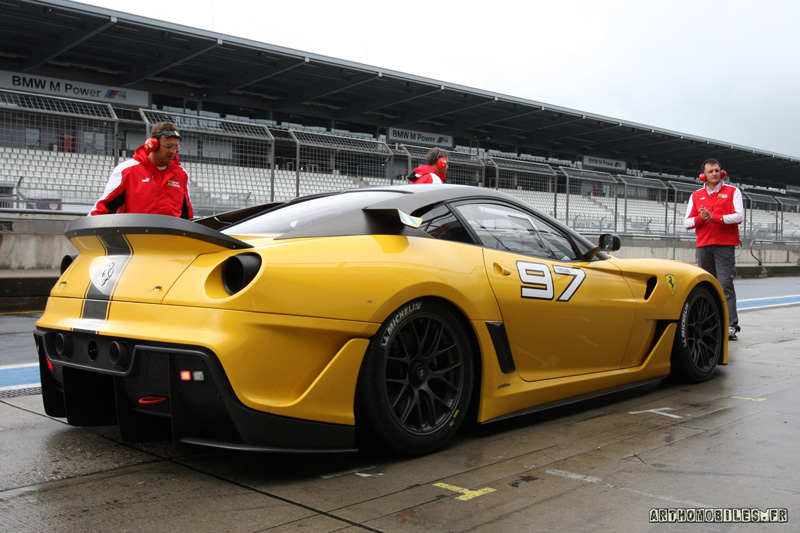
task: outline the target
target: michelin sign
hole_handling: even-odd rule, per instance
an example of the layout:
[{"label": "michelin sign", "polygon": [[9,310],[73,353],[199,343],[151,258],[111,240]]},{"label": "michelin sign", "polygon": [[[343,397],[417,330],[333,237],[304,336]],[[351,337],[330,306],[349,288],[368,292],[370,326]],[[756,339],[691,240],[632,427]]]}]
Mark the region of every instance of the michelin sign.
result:
[{"label": "michelin sign", "polygon": [[149,107],[149,92],[143,91],[117,88],[109,86],[59,79],[5,71],[0,71],[0,88],[64,97],[74,98],[140,107]]}]

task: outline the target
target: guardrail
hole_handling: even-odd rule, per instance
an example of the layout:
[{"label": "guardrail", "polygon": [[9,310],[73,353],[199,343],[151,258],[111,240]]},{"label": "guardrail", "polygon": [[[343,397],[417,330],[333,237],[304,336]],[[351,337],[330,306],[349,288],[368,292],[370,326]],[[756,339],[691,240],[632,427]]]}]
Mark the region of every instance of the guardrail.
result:
[{"label": "guardrail", "polygon": [[[755,239],[750,242],[750,254],[757,262],[759,266],[763,266],[764,244],[791,246],[796,246],[800,247],[800,241],[782,241],[762,239]],[[754,252],[754,246],[758,243],[758,256]],[[797,264],[800,265],[800,252],[798,256]]]}]

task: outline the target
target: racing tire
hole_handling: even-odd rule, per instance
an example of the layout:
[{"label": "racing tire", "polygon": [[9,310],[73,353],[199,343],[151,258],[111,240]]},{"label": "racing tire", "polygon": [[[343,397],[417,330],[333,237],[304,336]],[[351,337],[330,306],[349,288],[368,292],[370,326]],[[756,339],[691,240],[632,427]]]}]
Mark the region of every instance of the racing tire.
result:
[{"label": "racing tire", "polygon": [[472,396],[474,368],[473,349],[463,322],[446,306],[436,301],[416,300],[402,306],[385,321],[372,340],[360,370],[355,400],[356,422],[360,446],[366,449],[394,455],[417,456],[430,453],[444,446],[456,433],[464,420]]},{"label": "racing tire", "polygon": [[674,376],[690,382],[701,382],[711,378],[721,357],[727,332],[722,320],[723,316],[718,301],[707,287],[698,286],[691,292],[684,303],[679,320],[671,358],[672,372]]}]

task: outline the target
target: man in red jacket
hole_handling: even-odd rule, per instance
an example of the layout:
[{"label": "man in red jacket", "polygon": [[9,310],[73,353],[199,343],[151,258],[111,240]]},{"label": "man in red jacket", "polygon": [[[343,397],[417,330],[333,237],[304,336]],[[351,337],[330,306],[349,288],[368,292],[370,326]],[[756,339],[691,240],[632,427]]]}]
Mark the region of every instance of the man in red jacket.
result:
[{"label": "man in red jacket", "polygon": [[188,188],[189,176],[181,166],[178,158],[181,136],[173,122],[162,122],[152,125],[149,139],[135,151],[133,158],[118,165],[111,174],[102,196],[91,210],[90,215],[97,215],[119,213],[143,213],[167,215],[190,219],[194,216]]},{"label": "man in red jacket", "polygon": [[744,213],[742,195],[739,189],[722,181],[727,174],[716,159],[710,158],[703,163],[700,180],[705,182],[705,186],[692,194],[686,211],[685,228],[696,231],[698,266],[713,274],[719,281],[726,296],[729,315],[729,340],[737,340],[737,333],[740,329],[736,307],[736,295],[733,283],[735,275],[735,249],[740,243],[738,225],[743,221]]},{"label": "man in red jacket", "polygon": [[408,178],[412,184],[430,184],[434,183],[439,184],[444,183],[448,166],[448,152],[439,148],[433,148],[426,154],[426,164],[416,167],[413,172]]}]

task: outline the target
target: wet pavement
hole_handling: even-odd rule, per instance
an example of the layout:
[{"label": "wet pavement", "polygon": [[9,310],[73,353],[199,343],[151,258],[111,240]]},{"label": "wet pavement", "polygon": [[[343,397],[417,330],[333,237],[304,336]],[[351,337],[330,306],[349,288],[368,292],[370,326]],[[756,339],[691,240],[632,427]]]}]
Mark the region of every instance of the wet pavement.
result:
[{"label": "wet pavement", "polygon": [[[31,388],[0,389],[0,531],[194,531],[201,532],[314,531],[625,531],[798,531],[800,520],[800,306],[758,307],[742,303],[740,340],[730,344],[730,365],[720,368],[709,382],[691,385],[671,381],[464,431],[445,451],[417,459],[394,459],[363,454],[297,455],[198,450],[189,454],[177,453],[169,442],[123,444],[113,428],[80,429],[44,415],[40,396]],[[36,358],[32,348],[12,342],[18,330],[31,324],[31,315],[0,315],[0,365],[24,365]],[[748,280],[736,283],[740,301],[800,293],[800,279]],[[11,359],[7,350],[30,350],[33,356]],[[777,521],[767,525],[752,522],[769,518]],[[675,519],[666,525],[652,520]]]}]

